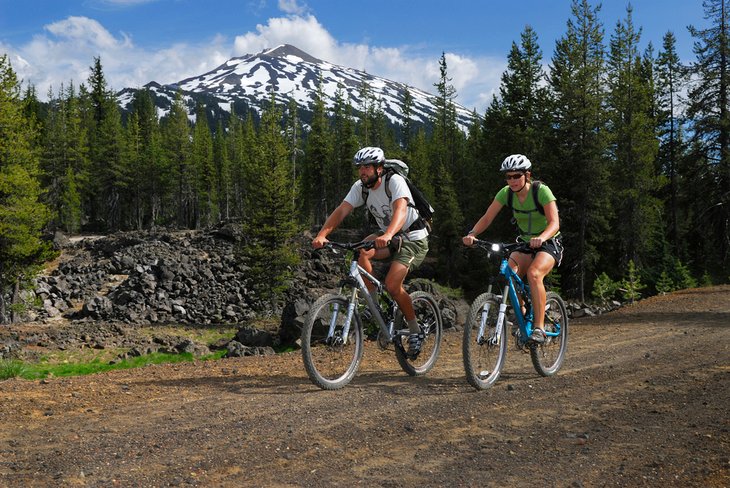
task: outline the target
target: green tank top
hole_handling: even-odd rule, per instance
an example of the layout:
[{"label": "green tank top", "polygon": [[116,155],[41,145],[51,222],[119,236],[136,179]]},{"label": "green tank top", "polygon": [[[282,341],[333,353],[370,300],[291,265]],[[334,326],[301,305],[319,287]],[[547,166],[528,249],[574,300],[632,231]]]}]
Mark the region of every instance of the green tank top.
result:
[{"label": "green tank top", "polygon": [[[544,231],[547,226],[547,218],[540,212],[536,206],[532,195],[528,193],[527,197],[523,203],[519,199],[515,194],[512,201],[513,207],[513,218],[521,232],[520,239],[524,241],[528,241],[533,237],[537,236]],[[541,183],[538,190],[538,201],[543,207],[556,199],[549,187],[545,183]],[[500,204],[507,206],[508,202],[509,186],[504,186],[497,194],[495,198]]]}]

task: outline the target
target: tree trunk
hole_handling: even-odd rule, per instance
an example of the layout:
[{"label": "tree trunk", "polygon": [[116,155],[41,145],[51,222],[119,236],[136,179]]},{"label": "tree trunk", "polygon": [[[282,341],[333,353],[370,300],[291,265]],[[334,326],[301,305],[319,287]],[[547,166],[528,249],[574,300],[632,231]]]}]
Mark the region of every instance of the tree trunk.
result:
[{"label": "tree trunk", "polygon": [[[19,279],[14,282],[13,291],[11,305],[15,305],[19,302],[20,294],[20,281]],[[16,323],[19,319],[18,313],[15,308],[16,307],[11,307],[10,323],[12,324]]]}]

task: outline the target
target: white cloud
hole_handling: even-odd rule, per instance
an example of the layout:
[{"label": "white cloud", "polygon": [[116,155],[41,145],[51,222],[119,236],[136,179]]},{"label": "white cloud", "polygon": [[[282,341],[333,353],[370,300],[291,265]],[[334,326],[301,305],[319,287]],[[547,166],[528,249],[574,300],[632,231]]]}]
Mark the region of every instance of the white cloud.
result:
[{"label": "white cloud", "polygon": [[[279,9],[296,14],[268,19],[266,24],[258,24],[255,30],[235,37],[232,41],[219,35],[204,43],[194,44],[180,42],[161,49],[152,50],[136,45],[131,37],[123,33],[113,34],[96,20],[85,17],[71,17],[45,26],[45,33],[37,35],[28,43],[19,47],[3,46],[20,78],[35,85],[39,96],[45,97],[50,86],[57,91],[61,84],[67,85],[72,80],[76,86],[86,82],[94,57],[100,56],[109,87],[117,90],[127,87],[139,87],[151,81],[170,83],[207,72],[232,57],[254,53],[285,43],[291,44],[320,59],[341,65],[365,70],[371,74],[395,80],[431,92],[439,78],[438,59],[442,53],[426,54],[408,46],[394,47],[374,46],[362,43],[342,43],[337,41],[312,14],[299,14],[308,8],[296,0],[279,0]],[[458,102],[482,113],[499,85],[499,79],[506,65],[503,59],[476,58],[452,53],[445,53],[451,82],[457,90]]]},{"label": "white cloud", "polygon": [[299,5],[299,2],[296,0],[278,0],[278,6],[280,10],[288,14],[303,15],[307,13],[309,9],[306,5]]}]

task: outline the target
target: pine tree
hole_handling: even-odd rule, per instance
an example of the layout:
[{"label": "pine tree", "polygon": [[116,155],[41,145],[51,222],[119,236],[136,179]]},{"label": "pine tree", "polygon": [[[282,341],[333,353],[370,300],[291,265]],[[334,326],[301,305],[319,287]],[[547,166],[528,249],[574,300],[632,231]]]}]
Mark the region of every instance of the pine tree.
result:
[{"label": "pine tree", "polygon": [[611,215],[607,194],[608,166],[605,135],[606,127],[603,105],[605,95],[602,80],[605,74],[603,36],[602,28],[598,20],[599,7],[593,9],[586,0],[574,0],[571,8],[573,17],[568,21],[566,34],[557,41],[550,74],[550,83],[555,99],[554,163],[552,174],[570,174],[572,178],[552,179],[549,184],[557,196],[561,217],[561,231],[570,245],[566,246],[563,266],[570,270],[563,285],[568,292],[584,300],[589,278],[595,270],[602,250],[599,249],[609,231],[608,222]]},{"label": "pine tree", "polygon": [[[89,168],[87,132],[83,124],[80,100],[72,82],[65,89],[62,84],[56,96],[49,90],[48,112],[44,122],[40,164],[41,172],[40,179],[45,192],[44,199],[51,212],[51,225],[65,228],[69,227],[61,216],[62,196],[68,168],[72,171],[82,202],[79,210],[82,223],[84,217],[83,192],[89,192]],[[76,223],[72,223],[70,228],[76,228]]]},{"label": "pine tree", "polygon": [[310,211],[311,219],[315,226],[321,226],[329,214],[339,202],[343,195],[335,196],[331,187],[332,145],[330,127],[327,116],[323,91],[321,82],[314,96],[313,112],[311,126],[307,139],[305,153],[306,168],[303,180],[305,186],[302,190],[308,197],[308,207]]},{"label": "pine tree", "polygon": [[260,154],[256,165],[258,177],[256,184],[251,187],[253,205],[248,211],[242,227],[247,241],[242,250],[243,258],[251,269],[252,283],[256,284],[256,291],[265,299],[275,299],[288,285],[292,267],[298,260],[293,241],[299,229],[296,224],[293,194],[294,190],[291,179],[291,164],[281,126],[281,112],[276,105],[275,96],[272,92],[270,103],[262,115],[259,134],[260,144],[259,148]]},{"label": "pine tree", "polygon": [[450,174],[443,163],[437,172],[439,184],[435,188],[435,199],[434,206],[437,211],[436,216],[444,216],[440,218],[435,218],[433,232],[438,237],[432,240],[432,245],[435,245],[435,253],[438,259],[437,269],[441,281],[446,283],[450,286],[459,286],[463,272],[463,253],[460,247],[453,244],[458,241],[463,234],[463,218],[457,200]]},{"label": "pine tree", "polygon": [[453,242],[463,235],[463,215],[461,209],[467,196],[456,191],[456,188],[463,188],[465,178],[464,169],[461,164],[463,160],[464,136],[457,126],[455,103],[456,91],[451,83],[445,53],[441,54],[439,61],[440,76],[438,82],[433,85],[438,89],[434,98],[435,112],[433,118],[433,133],[430,145],[428,159],[432,166],[426,174],[437,174],[433,189],[435,197],[433,205],[435,209],[434,228],[432,246],[436,248],[437,265],[444,280],[455,284],[461,269],[461,250],[454,249]]},{"label": "pine tree", "polygon": [[195,227],[208,227],[218,220],[217,215],[218,214],[212,139],[204,105],[198,105],[193,133],[191,154],[195,177],[196,198],[196,214]]},{"label": "pine tree", "polygon": [[195,217],[195,208],[194,169],[192,162],[191,145],[190,141],[191,133],[187,111],[182,99],[182,95],[178,92],[168,115],[163,124],[163,145],[166,159],[170,167],[172,192],[177,225],[184,228],[189,228],[193,226]]},{"label": "pine tree", "polygon": [[508,57],[507,71],[503,74],[500,87],[500,104],[504,107],[505,119],[499,135],[510,148],[509,153],[520,153],[528,155],[534,161],[545,161],[544,139],[550,126],[550,104],[548,88],[544,86],[545,74],[542,68],[542,53],[539,47],[537,33],[528,25],[522,33],[520,46],[514,43]]},{"label": "pine tree", "polygon": [[631,7],[627,7],[627,19],[618,22],[612,38],[608,67],[608,78],[609,90],[608,101],[611,124],[612,182],[617,221],[623,228],[622,232],[613,234],[618,240],[618,259],[624,262],[630,260],[645,267],[649,264],[646,259],[652,256],[653,236],[662,234],[656,230],[661,224],[659,209],[661,205],[656,196],[661,185],[656,173],[655,160],[658,149],[653,112],[652,74],[643,68],[651,65],[651,61],[643,60],[638,52],[641,30],[634,27]]},{"label": "pine tree", "polygon": [[88,135],[90,167],[89,188],[89,201],[86,206],[96,226],[109,231],[117,230],[121,227],[122,207],[122,196],[128,185],[124,163],[122,159],[123,143],[121,116],[114,92],[107,86],[100,58],[96,56],[88,80],[90,91],[82,90],[83,104],[88,112],[85,121]]},{"label": "pine tree", "polygon": [[64,180],[63,191],[61,198],[60,215],[64,230],[69,233],[76,233],[80,230],[82,213],[81,202],[81,198],[77,187],[75,174],[72,167],[67,167],[66,176]]},{"label": "pine tree", "polygon": [[710,176],[705,181],[711,185],[704,188],[703,208],[697,215],[693,226],[703,229],[703,241],[697,249],[705,258],[722,264],[713,268],[718,277],[725,278],[730,271],[730,178],[730,0],[704,0],[705,17],[713,24],[704,30],[689,26],[690,32],[695,39],[694,50],[697,60],[690,67],[692,82],[688,95],[689,103],[687,114],[693,121],[693,141],[698,152],[695,157],[696,162],[704,164],[695,169]]},{"label": "pine tree", "polygon": [[136,128],[129,127],[134,124],[129,119],[126,129],[136,131],[138,147],[136,153],[136,159],[126,161],[126,166],[131,170],[130,179],[131,196],[134,200],[132,219],[132,226],[142,230],[147,221],[152,228],[163,219],[164,206],[169,197],[169,168],[162,149],[160,129],[160,124],[150,91],[146,89],[136,92],[132,102],[132,107]]},{"label": "pine tree", "polygon": [[228,151],[226,137],[222,122],[219,120],[213,140],[213,162],[215,170],[216,191],[219,213],[219,218],[227,220],[231,217],[231,166]]},{"label": "pine tree", "polygon": [[623,298],[629,301],[629,303],[633,303],[641,297],[641,291],[647,286],[641,282],[640,273],[633,260],[629,260],[626,269],[626,274],[619,284],[619,290],[621,291]]},{"label": "pine tree", "polygon": [[16,319],[15,314],[8,318],[6,303],[10,302],[11,306],[18,303],[21,285],[29,280],[49,253],[49,246],[41,240],[41,231],[48,220],[49,214],[47,208],[40,202],[41,188],[37,178],[38,168],[38,156],[32,145],[35,136],[31,125],[23,113],[23,107],[20,97],[20,84],[5,54],[0,59],[0,323]]},{"label": "pine tree", "polygon": [[679,175],[678,170],[680,158],[685,151],[683,138],[682,119],[679,107],[680,103],[679,95],[687,85],[686,71],[681,64],[676,49],[676,38],[672,32],[667,32],[663,39],[663,48],[657,56],[655,74],[657,117],[657,126],[660,139],[659,156],[659,165],[663,173],[668,179],[666,206],[669,221],[667,226],[668,238],[671,243],[675,253],[679,253],[683,250],[680,242],[680,225],[679,220],[681,212],[679,205]]},{"label": "pine tree", "polygon": [[332,119],[333,153],[333,165],[331,169],[333,202],[344,197],[354,179],[354,167],[352,163],[353,156],[359,148],[355,132],[355,121],[353,117],[353,107],[345,97],[343,90],[339,87],[335,95]]}]

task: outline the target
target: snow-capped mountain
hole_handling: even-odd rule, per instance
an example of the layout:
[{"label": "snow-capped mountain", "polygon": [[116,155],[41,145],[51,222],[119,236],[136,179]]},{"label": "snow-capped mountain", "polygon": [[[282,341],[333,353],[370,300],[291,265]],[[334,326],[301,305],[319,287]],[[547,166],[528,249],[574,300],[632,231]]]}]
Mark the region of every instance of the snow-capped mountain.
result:
[{"label": "snow-capped mountain", "polygon": [[[291,45],[283,45],[259,53],[233,58],[210,72],[169,85],[160,85],[154,81],[144,86],[153,93],[156,104],[164,115],[169,109],[179,89],[193,115],[195,102],[201,100],[215,113],[217,109],[229,112],[235,104],[237,113],[242,113],[238,106],[250,107],[260,113],[262,105],[270,99],[271,89],[275,89],[277,100],[287,103],[292,98],[297,101],[300,109],[307,110],[312,106],[313,98],[321,81],[326,104],[331,108],[338,88],[342,91],[355,110],[360,110],[363,106],[361,89],[364,83],[368,85],[371,96],[376,100],[381,100],[384,113],[393,124],[403,124],[401,109],[406,88],[410,91],[413,101],[411,118],[417,122],[427,123],[434,112],[433,95],[402,83],[371,75],[363,71],[336,65],[316,58]],[[472,114],[466,108],[456,105],[458,124],[464,128],[471,124]],[[128,109],[136,89],[127,88],[118,93],[118,99],[122,109]]]}]

